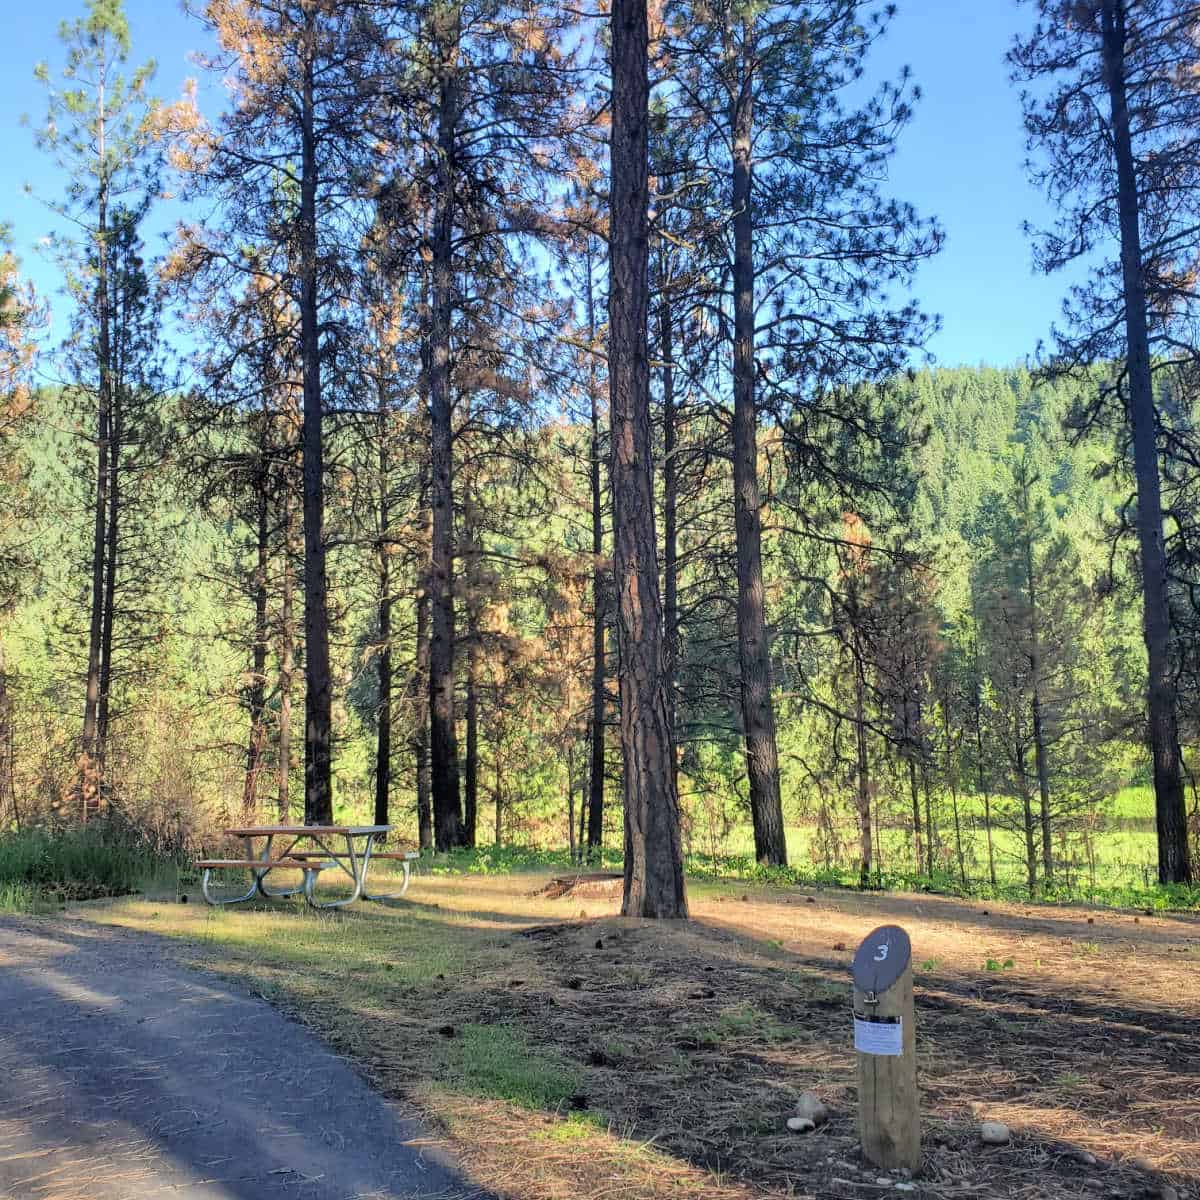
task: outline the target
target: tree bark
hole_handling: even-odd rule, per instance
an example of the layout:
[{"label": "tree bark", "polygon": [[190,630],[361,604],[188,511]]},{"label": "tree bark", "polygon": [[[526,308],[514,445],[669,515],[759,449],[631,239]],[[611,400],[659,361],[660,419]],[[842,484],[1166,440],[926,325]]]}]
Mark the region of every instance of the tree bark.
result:
[{"label": "tree bark", "polygon": [[307,9],[303,35],[302,146],[299,219],[301,348],[303,388],[303,427],[302,431],[305,625],[305,823],[330,824],[333,818],[332,775],[332,693],[328,617],[328,588],[324,531],[324,480],[320,346],[317,291],[318,286],[317,177],[314,100],[315,10]]},{"label": "tree bark", "polygon": [[413,750],[416,776],[416,797],[419,844],[422,851],[434,849],[434,835],[430,789],[429,688],[428,684],[430,639],[429,624],[428,571],[421,571],[416,599],[416,651],[414,677],[415,722],[411,745]]},{"label": "tree bark", "polygon": [[472,847],[476,846],[478,795],[478,708],[481,662],[477,623],[472,619],[468,652],[466,707],[466,738],[463,840],[465,846]]},{"label": "tree bark", "polygon": [[256,818],[258,783],[266,737],[265,707],[266,703],[266,665],[268,642],[269,499],[267,488],[267,474],[265,465],[256,478],[256,558],[254,578],[254,595],[255,607],[250,686],[247,690],[247,703],[250,721],[248,734],[242,804],[242,820],[252,824]]},{"label": "tree bark", "polygon": [[614,0],[611,11],[612,63],[611,202],[609,326],[610,415],[612,432],[611,486],[613,497],[614,559],[620,663],[621,733],[625,806],[623,915],[656,918],[686,917],[687,909],[681,852],[678,804],[671,761],[673,755],[665,689],[651,460],[647,329],[648,297],[648,28],[646,0]]},{"label": "tree bark", "polygon": [[1018,762],[1022,805],[1023,827],[1027,873],[1027,886],[1029,896],[1032,900],[1037,894],[1037,857],[1035,837],[1035,821],[1032,805],[1032,796],[1028,781],[1026,765],[1026,751],[1023,747],[1018,754]]},{"label": "tree bark", "polygon": [[432,248],[429,377],[431,436],[431,506],[432,510],[430,688],[431,787],[436,849],[442,852],[464,844],[454,698],[455,620],[453,590],[454,525],[452,397],[450,372],[453,265],[454,164],[458,99],[454,59],[457,49],[457,29],[437,40],[441,64],[438,83],[438,151]]},{"label": "tree bark", "polygon": [[282,517],[282,589],[279,631],[280,640],[279,657],[279,715],[277,781],[277,803],[279,820],[286,824],[290,818],[290,791],[292,719],[292,697],[295,669],[294,582],[292,562],[293,536],[291,499],[285,486],[281,495]]},{"label": "tree bark", "polygon": [[865,683],[861,650],[856,645],[854,656],[855,684],[855,699],[857,799],[860,833],[860,886],[866,888],[869,884],[872,865],[872,821],[867,734],[865,715]]},{"label": "tree bark", "polygon": [[381,485],[379,505],[380,537],[378,548],[378,632],[380,648],[377,663],[378,702],[374,818],[376,824],[388,824],[391,777],[392,692],[392,607],[389,546],[387,535],[390,518],[388,498],[388,459],[384,439],[387,433],[381,429],[379,456]]},{"label": "tree bark", "polygon": [[104,590],[106,562],[111,404],[111,339],[108,284],[108,188],[103,163],[106,150],[105,101],[102,83],[98,99],[97,132],[98,157],[101,162],[97,206],[97,231],[96,235],[97,275],[95,297],[98,329],[97,470],[93,507],[94,521],[91,566],[91,600],[79,785],[79,798],[83,820],[98,807],[103,771],[103,747],[99,738],[99,709]]},{"label": "tree bark", "polygon": [[[113,681],[113,652],[119,535],[120,501],[120,467],[123,432],[123,420],[120,383],[112,379],[110,370],[110,417],[108,507],[105,535],[104,593],[101,632],[99,689],[97,716],[97,739],[107,770],[112,685]],[[107,778],[101,782],[102,802],[107,800]]]},{"label": "tree bark", "polygon": [[761,538],[761,504],[757,458],[757,411],[755,391],[755,289],[752,138],[753,120],[753,82],[749,60],[752,53],[752,17],[743,22],[741,86],[732,109],[733,149],[732,201],[734,244],[733,275],[734,307],[733,388],[733,473],[738,592],[737,615],[741,702],[750,803],[757,861],[767,865],[786,865],[787,855],[781,799],[775,716],[772,695],[769,644],[766,625]]},{"label": "tree bark", "polygon": [[[908,768],[914,837],[915,866],[918,873],[922,870],[922,828],[916,759],[911,743],[908,748]],[[906,727],[907,725],[907,701],[905,701],[906,711]]]},{"label": "tree bark", "polygon": [[13,825],[20,830],[20,818],[15,785],[15,740],[12,697],[10,692],[5,647],[2,634],[0,634],[0,820],[4,819],[5,810],[11,810]]},{"label": "tree bark", "polygon": [[[589,860],[599,856],[603,839],[605,774],[606,656],[606,592],[603,565],[604,542],[603,537],[600,420],[596,360],[593,352],[589,368],[590,414],[590,490],[591,498],[593,637],[592,653],[590,759],[587,812],[587,852]],[[587,251],[587,310],[590,348],[595,349],[596,327],[591,248],[590,241]]]},{"label": "tree bark", "polygon": [[1157,442],[1157,421],[1154,401],[1140,227],[1140,208],[1125,85],[1125,0],[1101,0],[1104,69],[1111,107],[1111,130],[1117,173],[1122,278],[1124,290],[1129,400],[1137,491],[1137,530],[1141,560],[1143,595],[1143,629],[1148,658],[1148,713],[1154,777],[1160,882],[1191,882],[1192,876],[1177,721],[1176,690],[1170,664],[1170,619]]},{"label": "tree bark", "polygon": [[663,549],[664,657],[665,683],[672,750],[671,764],[675,788],[678,795],[678,710],[677,677],[679,650],[678,580],[678,466],[676,456],[677,439],[673,355],[673,322],[665,282],[659,300],[659,346],[662,363],[663,443],[663,510],[664,524]]}]

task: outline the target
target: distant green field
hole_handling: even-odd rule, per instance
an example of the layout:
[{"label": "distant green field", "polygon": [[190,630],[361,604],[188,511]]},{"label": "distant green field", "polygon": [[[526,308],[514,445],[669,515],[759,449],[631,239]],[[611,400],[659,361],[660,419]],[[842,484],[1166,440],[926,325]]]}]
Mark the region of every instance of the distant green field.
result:
[{"label": "distant green field", "polygon": [[[1101,824],[1091,837],[1094,863],[1088,860],[1085,841],[1077,830],[1064,830],[1054,840],[1057,882],[1066,889],[1085,896],[1090,890],[1151,887],[1157,878],[1157,842],[1154,827],[1154,800],[1150,788],[1125,788],[1103,806]],[[845,819],[836,828],[844,853],[826,857],[815,825],[790,824],[786,830],[789,863],[798,868],[848,867],[857,860],[857,825]],[[960,797],[959,806],[965,872],[969,884],[987,884],[989,873],[982,799],[971,795]],[[997,882],[1003,888],[1023,886],[1027,880],[1023,836],[996,819],[992,828]],[[912,840],[907,829],[884,828],[878,833],[883,871],[913,871]],[[954,877],[961,876],[949,803],[941,803],[935,815],[938,871]],[[748,822],[735,826],[720,851],[732,857],[754,857],[753,829]],[[993,801],[994,813],[1012,814],[1015,802],[1003,797]],[[707,850],[698,836],[692,849]]]}]

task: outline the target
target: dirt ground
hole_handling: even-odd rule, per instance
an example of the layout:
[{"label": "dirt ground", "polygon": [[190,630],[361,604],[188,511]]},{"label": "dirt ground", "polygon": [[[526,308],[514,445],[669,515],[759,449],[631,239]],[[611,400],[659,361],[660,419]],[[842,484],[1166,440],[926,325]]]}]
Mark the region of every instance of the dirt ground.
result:
[{"label": "dirt ground", "polygon": [[[378,1086],[413,1097],[444,1128],[475,1182],[520,1200],[604,1197],[789,1195],[857,1200],[894,1193],[939,1198],[1200,1197],[1200,922],[1193,918],[967,902],[936,897],[783,890],[695,882],[690,889],[692,921],[673,925],[620,920],[617,896],[550,888],[545,876],[421,877],[402,906],[351,909],[332,918],[248,911],[214,920],[194,904],[148,918],[144,901],[100,906],[92,917],[204,942],[198,960],[223,973],[242,976],[349,1054]],[[860,939],[885,922],[904,925],[913,943],[924,1156],[923,1172],[913,1182],[862,1163],[854,1134],[855,1062],[851,1044],[849,962]],[[497,1027],[573,1074],[573,1093],[553,1105],[512,1104],[476,1084],[459,1086],[443,1050],[466,1030]],[[348,1014],[314,970],[295,971],[319,934],[367,969],[382,954],[410,972],[403,980],[383,974]],[[785,1127],[798,1093],[815,1090],[834,1111],[829,1123],[810,1135],[792,1134]],[[977,1134],[983,1119],[1004,1121],[1014,1134],[1009,1146],[984,1147]],[[433,946],[445,956],[427,978],[412,965]],[[280,940],[272,944],[267,921],[280,921]]]}]

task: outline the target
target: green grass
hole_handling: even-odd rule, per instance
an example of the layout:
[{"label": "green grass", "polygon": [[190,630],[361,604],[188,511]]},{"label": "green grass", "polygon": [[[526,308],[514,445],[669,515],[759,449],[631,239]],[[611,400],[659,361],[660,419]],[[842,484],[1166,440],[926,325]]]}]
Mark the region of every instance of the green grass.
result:
[{"label": "green grass", "polygon": [[[761,866],[748,854],[687,854],[685,864],[691,887],[703,887],[705,881],[741,881],[777,887],[828,887],[859,888],[858,869],[851,864],[822,865],[793,850],[797,838],[809,839],[813,830],[792,826],[787,828],[791,866]],[[1098,872],[1096,886],[1077,871],[1040,890],[1037,899],[1058,902],[1084,902],[1102,907],[1145,908],[1158,912],[1200,910],[1200,887],[1156,883],[1153,869],[1139,867],[1134,870]],[[903,830],[887,830],[884,848],[899,865],[871,876],[871,888],[959,896],[981,900],[1030,901],[1023,865],[1011,861],[1003,871],[998,859],[996,888],[989,883],[985,866],[968,860],[967,884],[963,884],[957,869],[936,871],[933,876],[913,869],[904,856],[907,842]],[[571,869],[571,858],[567,850],[539,850],[526,846],[489,846],[437,855],[424,867],[434,875],[476,874],[501,875],[546,868]],[[621,866],[617,851],[605,850],[600,861],[588,869],[613,869]],[[1136,838],[1142,835],[1111,833],[1103,835],[1103,841]],[[1144,836],[1153,844],[1153,833]]]},{"label": "green grass", "polygon": [[446,1041],[446,1063],[448,1076],[460,1089],[493,1099],[504,1100],[532,1109],[560,1110],[582,1090],[583,1076],[577,1068],[554,1055],[535,1047],[521,1031],[504,1024],[485,1025],[470,1024],[458,1031],[459,1035]]},{"label": "green grass", "polygon": [[176,864],[150,851],[132,833],[99,823],[61,831],[32,830],[0,834],[0,911],[36,911],[68,902],[136,893],[152,881],[175,875]]}]

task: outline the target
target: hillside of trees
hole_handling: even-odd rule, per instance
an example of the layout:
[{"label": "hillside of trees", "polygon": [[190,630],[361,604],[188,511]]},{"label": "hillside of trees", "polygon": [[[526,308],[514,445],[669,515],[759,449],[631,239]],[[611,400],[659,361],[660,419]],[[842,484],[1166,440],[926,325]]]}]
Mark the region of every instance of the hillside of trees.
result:
[{"label": "hillside of trees", "polygon": [[[1145,681],[1129,550],[1113,549],[1124,492],[1104,469],[1103,447],[1071,444],[1062,424],[1088,383],[1037,384],[1025,368],[929,369],[890,382],[885,399],[909,434],[905,488],[855,512],[828,495],[793,500],[781,438],[764,436],[764,579],[771,624],[783,809],[797,866],[904,875],[1026,882],[1035,890],[1058,869],[1079,882],[1100,859],[1100,882],[1137,881],[1154,862],[1152,838],[1140,841],[1124,877],[1114,866],[1131,851],[1125,832],[1153,829],[1149,809],[1132,814],[1117,800],[1121,789],[1148,783],[1137,699]],[[264,539],[259,511],[211,480],[211,445],[197,461],[181,397],[162,396],[154,468],[121,607],[123,636],[114,658],[106,786],[166,837],[191,842],[228,819],[298,817],[303,813],[301,568],[282,485],[268,493]],[[470,843],[586,845],[590,789],[594,626],[590,427],[565,408],[516,431],[502,469],[490,469],[482,453],[465,489],[456,597],[466,615],[456,699]],[[389,489],[391,543],[382,547],[360,470],[346,472],[331,508],[345,544],[332,556],[335,815],[388,818],[416,840],[419,811],[428,812],[427,603],[421,582],[429,541],[416,478]],[[86,671],[88,516],[67,395],[42,393],[19,446],[28,460],[29,546],[37,548],[36,586],[23,594],[5,634],[10,816],[30,820],[65,805],[75,764],[79,684]],[[712,416],[698,404],[677,423],[681,467],[674,522],[677,533],[675,700],[684,846],[698,855],[747,855],[748,791],[741,751],[728,468],[707,443]],[[600,566],[605,784],[604,844],[620,847],[607,520]],[[350,463],[361,450],[359,421],[347,420],[332,442]],[[248,469],[233,430],[220,431],[228,471]],[[381,564],[400,601],[380,614]],[[376,811],[380,750],[387,755],[387,797]],[[412,434],[399,416],[393,426],[399,446]],[[662,393],[656,395],[656,440],[662,441]],[[1197,718],[1187,712],[1189,763]]]},{"label": "hillside of trees", "polygon": [[[14,825],[127,817],[182,852],[233,819],[373,817],[440,851],[491,843],[566,846],[582,860],[610,849],[625,860],[627,914],[684,916],[683,853],[822,871],[852,883],[1018,887],[1031,896],[1119,882],[1189,883],[1200,817],[1192,778],[1200,745],[1192,312],[1195,74],[1196,11],[1165,0],[1106,0],[1041,27],[1011,51],[1035,167],[1063,222],[1033,236],[1040,267],[1096,264],[1037,366],[934,369],[922,351],[937,321],[911,297],[920,266],[943,242],[937,221],[888,193],[886,165],[918,99],[912,80],[871,74],[891,7],[843,0],[736,8],[620,0],[604,16],[494,0],[438,6],[298,0],[197,5],[196,44],[225,104],[157,97],[118,0],[94,0],[64,29],[33,138],[63,173],[54,253],[73,321],[55,345],[11,255],[3,259],[0,438],[0,821]],[[144,245],[146,221],[166,193],[180,195],[187,211],[159,260]],[[1079,99],[1109,115],[1098,143]]]}]

